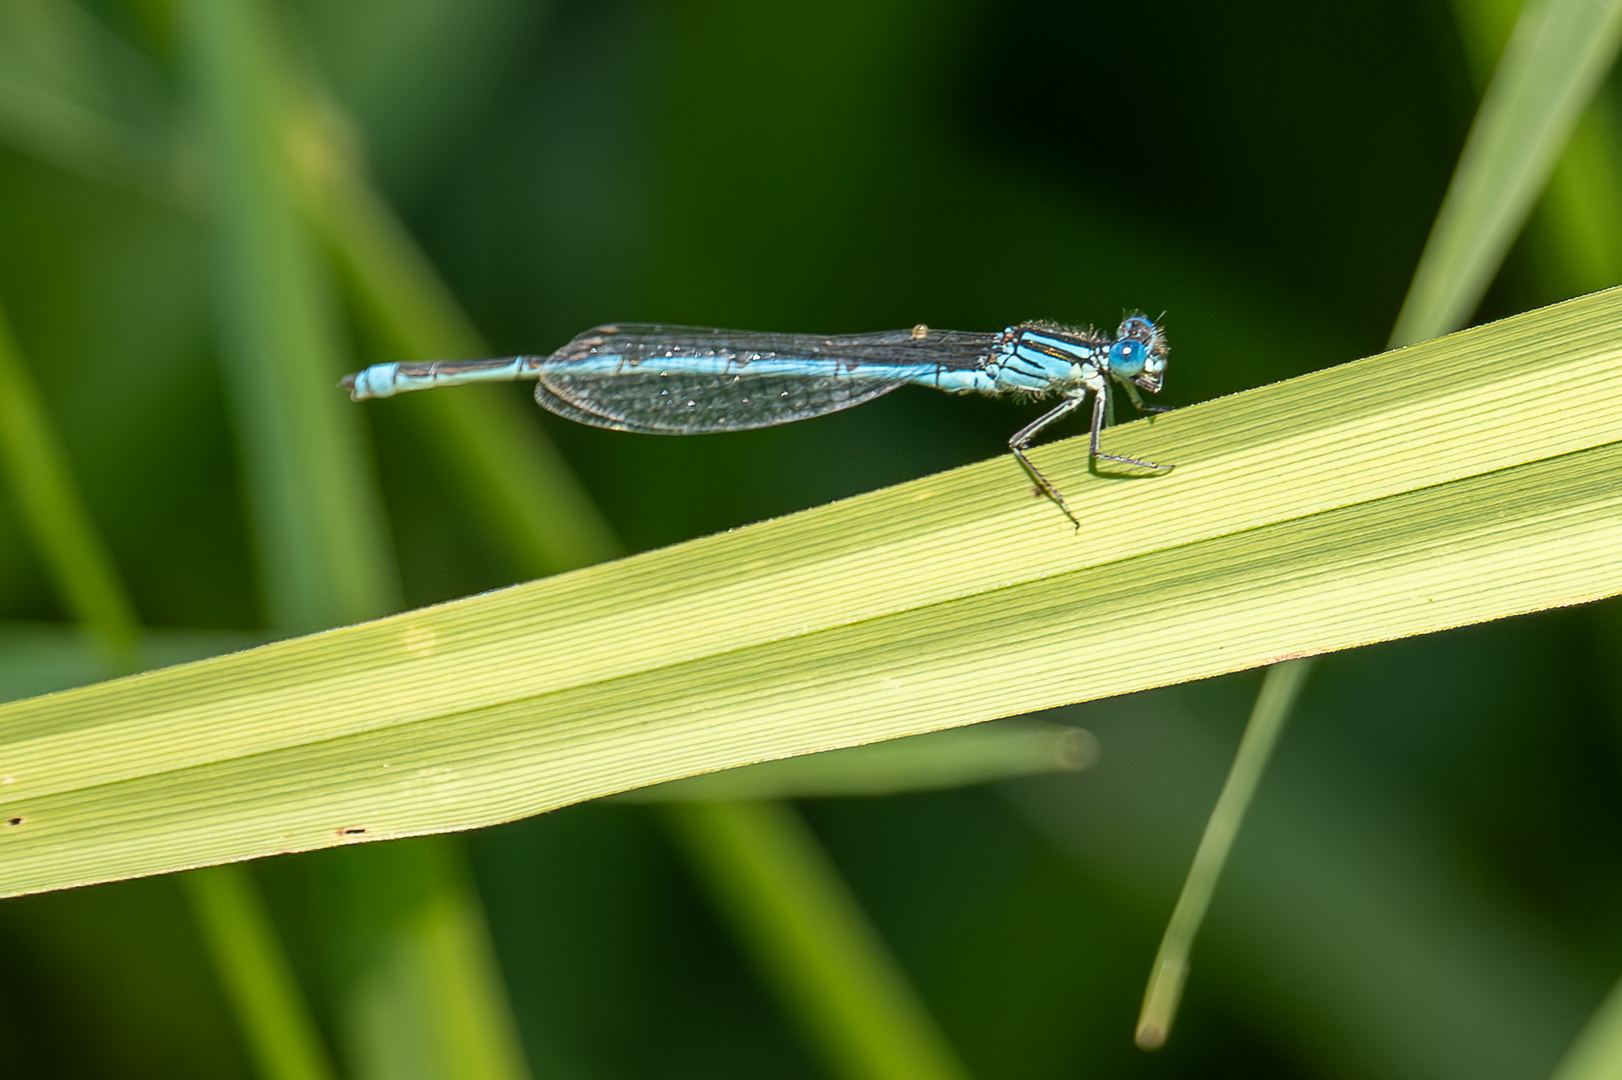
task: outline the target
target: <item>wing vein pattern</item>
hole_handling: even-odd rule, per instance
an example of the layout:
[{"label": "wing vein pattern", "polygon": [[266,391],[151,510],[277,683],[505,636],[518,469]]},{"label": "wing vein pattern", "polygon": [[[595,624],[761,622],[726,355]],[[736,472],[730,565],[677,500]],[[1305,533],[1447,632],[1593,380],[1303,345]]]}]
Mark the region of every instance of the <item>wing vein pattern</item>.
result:
[{"label": "wing vein pattern", "polygon": [[631,432],[678,434],[758,428],[837,411],[868,401],[910,381],[927,385],[936,373],[980,368],[1003,340],[1003,334],[916,329],[841,336],[750,332],[645,324],[618,324],[587,331],[550,356],[535,358],[538,404],[576,422]]}]

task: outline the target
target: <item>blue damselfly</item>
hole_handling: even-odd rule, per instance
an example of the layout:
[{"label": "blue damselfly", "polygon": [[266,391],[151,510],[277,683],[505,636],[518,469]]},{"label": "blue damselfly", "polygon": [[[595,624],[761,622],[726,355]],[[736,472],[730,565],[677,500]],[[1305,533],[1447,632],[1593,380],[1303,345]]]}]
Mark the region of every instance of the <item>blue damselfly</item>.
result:
[{"label": "blue damselfly", "polygon": [[560,416],[591,425],[638,433],[675,434],[745,430],[812,417],[860,404],[907,383],[954,392],[1037,398],[1059,396],[1061,402],[1010,438],[1010,449],[1038,486],[1080,528],[1064,498],[1026,455],[1031,442],[1044,428],[1081,407],[1092,396],[1091,457],[1165,472],[1170,466],[1101,451],[1099,438],[1109,416],[1112,383],[1122,388],[1139,411],[1165,411],[1143,402],[1138,390],[1159,391],[1165,372],[1169,344],[1163,331],[1149,318],[1137,313],[1124,319],[1114,336],[1042,322],[1027,322],[991,334],[942,331],[919,325],[907,330],[837,336],[767,333],[630,323],[602,326],[583,333],[551,355],[477,360],[378,364],[343,379],[342,385],[356,401],[427,388],[489,381],[536,380],[537,403]]}]

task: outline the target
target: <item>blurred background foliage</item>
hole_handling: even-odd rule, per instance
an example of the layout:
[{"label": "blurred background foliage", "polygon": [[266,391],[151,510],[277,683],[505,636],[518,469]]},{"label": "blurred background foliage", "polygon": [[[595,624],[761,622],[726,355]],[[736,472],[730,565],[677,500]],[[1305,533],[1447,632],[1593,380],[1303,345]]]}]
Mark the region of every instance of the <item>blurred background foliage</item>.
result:
[{"label": "blurred background foliage", "polygon": [[[583,327],[617,319],[832,332],[927,324],[977,330],[1035,317],[1113,325],[1124,309],[1164,310],[1176,352],[1165,401],[1182,405],[1372,353],[1386,342],[1514,5],[1374,2],[1240,6],[885,0],[815,4],[624,0],[287,0],[263,24],[495,353],[548,352]],[[1077,707],[1049,718],[1091,728],[1102,754],[1087,773],[925,794],[802,802],[806,820],[969,1074],[992,1079],[1112,1075],[1529,1078],[1547,1076],[1622,968],[1621,611],[1613,601],[1332,656],[1319,663],[1238,843],[1200,944],[1178,1029],[1155,1056],[1130,1041],[1148,963],[1260,680],[1254,673]],[[166,662],[389,607],[457,597],[610,552],[666,544],[996,454],[1036,407],[903,390],[864,408],[783,429],[679,440],[604,433],[529,411],[607,520],[590,543],[542,568],[491,534],[421,410],[387,403],[347,414],[377,472],[341,481],[384,507],[397,566],[370,595],[297,610],[266,565],[265,511],[232,354],[243,296],[220,262],[219,113],[194,11],[159,0],[7,0],[0,4],[0,302],[71,473],[143,627],[143,662]],[[316,1030],[346,1076],[821,1076],[829,1070],[692,873],[691,837],[654,807],[586,805],[447,842],[416,841],[269,860],[250,870]],[[208,888],[162,877],[0,904],[0,1059],[15,1076],[279,1076],[240,1027],[207,932]],[[101,677],[121,664],[117,634],[98,666],[67,648],[75,607],[8,496],[0,512],[0,689],[14,697]],[[1579,259],[1558,243],[1561,204],[1549,202],[1511,255],[1478,320],[1616,283],[1603,251]],[[312,310],[331,310],[330,373],[399,354],[339,265],[317,253],[293,272]],[[414,985],[482,1010],[490,1061],[434,1072],[410,1043]],[[424,944],[415,954],[386,952],[396,930]],[[1587,124],[1613,115],[1609,85]]]}]

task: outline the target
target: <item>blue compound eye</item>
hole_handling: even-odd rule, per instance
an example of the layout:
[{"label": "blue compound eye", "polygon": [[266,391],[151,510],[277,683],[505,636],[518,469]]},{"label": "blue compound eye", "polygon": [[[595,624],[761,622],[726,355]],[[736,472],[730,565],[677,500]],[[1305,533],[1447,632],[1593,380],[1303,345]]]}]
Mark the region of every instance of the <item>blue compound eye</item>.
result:
[{"label": "blue compound eye", "polygon": [[1122,339],[1112,344],[1109,352],[1110,370],[1124,377],[1134,377],[1142,372],[1147,354],[1144,343],[1136,339]]}]

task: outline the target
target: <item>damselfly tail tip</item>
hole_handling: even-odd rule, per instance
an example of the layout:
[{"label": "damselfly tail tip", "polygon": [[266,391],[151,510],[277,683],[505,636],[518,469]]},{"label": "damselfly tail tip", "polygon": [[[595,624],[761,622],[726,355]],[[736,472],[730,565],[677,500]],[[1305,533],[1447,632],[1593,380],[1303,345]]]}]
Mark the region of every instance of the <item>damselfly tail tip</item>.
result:
[{"label": "damselfly tail tip", "polygon": [[337,386],[347,392],[351,400],[356,401],[361,400],[356,388],[358,373],[352,373],[343,375]]}]

